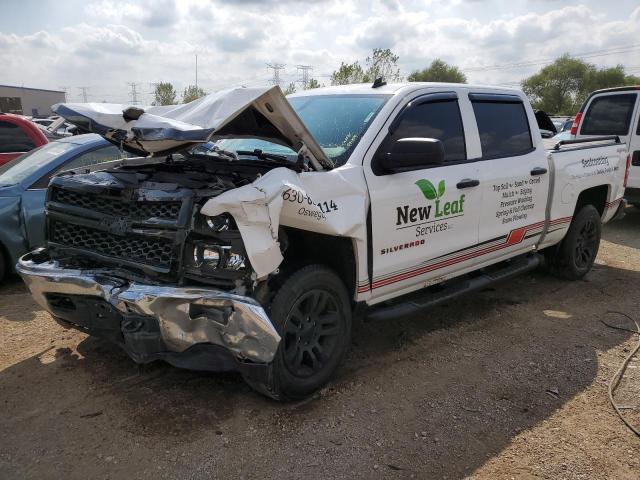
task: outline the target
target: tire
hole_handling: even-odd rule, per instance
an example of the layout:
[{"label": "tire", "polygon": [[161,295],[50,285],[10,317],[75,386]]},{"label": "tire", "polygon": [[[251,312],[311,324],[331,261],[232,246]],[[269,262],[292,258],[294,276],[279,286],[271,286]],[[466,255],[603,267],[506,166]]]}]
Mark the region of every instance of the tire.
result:
[{"label": "tire", "polygon": [[599,249],[601,234],[601,217],[594,205],[584,205],[574,218],[565,237],[556,252],[552,260],[553,270],[561,277],[571,280],[577,280],[582,278],[591,270]]},{"label": "tire", "polygon": [[320,265],[311,265],[300,269],[287,278],[277,290],[268,310],[271,320],[281,337],[281,341],[274,359],[268,368],[268,373],[259,379],[245,377],[246,381],[256,390],[277,400],[298,400],[307,397],[325,385],[342,361],[350,345],[351,329],[351,304],[343,282],[332,270]]}]

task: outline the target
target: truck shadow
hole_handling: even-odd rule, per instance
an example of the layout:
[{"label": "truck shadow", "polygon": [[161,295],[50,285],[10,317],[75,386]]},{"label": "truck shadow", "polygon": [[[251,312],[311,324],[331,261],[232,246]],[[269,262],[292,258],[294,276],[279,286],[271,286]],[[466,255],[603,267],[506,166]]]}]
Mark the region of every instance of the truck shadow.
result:
[{"label": "truck shadow", "polygon": [[[289,472],[304,473],[308,465],[317,465],[319,450],[330,452],[350,478],[369,478],[374,462],[400,478],[414,472],[419,478],[463,478],[505,448],[518,433],[540,423],[593,383],[598,372],[598,354],[624,343],[631,334],[606,328],[598,321],[607,310],[635,311],[638,297],[621,292],[615,285],[638,285],[640,272],[597,265],[585,281],[566,283],[538,271],[410,318],[358,326],[354,334],[354,346],[337,378],[314,399],[296,404],[279,404],[252,393],[239,376],[182,371],[161,363],[137,367],[118,347],[78,334],[77,350],[62,347],[45,350],[0,372],[0,389],[4,397],[0,426],[12,436],[11,446],[2,447],[14,458],[14,473],[24,473],[32,460],[28,452],[44,451],[39,460],[43,465],[56,462],[55,454],[74,451],[80,437],[89,449],[104,449],[123,438],[158,452],[178,448],[201,449],[225,464],[219,472],[237,476],[237,462],[267,478],[279,475],[275,466],[290,465]],[[76,457],[66,471],[80,474],[94,462],[94,456]],[[249,444],[251,448],[243,452],[269,452],[269,456],[239,458],[225,452]],[[130,472],[147,467],[143,460],[122,454]]]},{"label": "truck shadow", "polygon": [[4,318],[11,321],[22,322],[27,322],[36,318],[36,312],[40,311],[40,308],[32,298],[26,286],[18,275],[13,274],[4,279],[0,284],[0,318]]},{"label": "truck shadow", "polygon": [[613,221],[609,223],[603,228],[602,235],[603,239],[612,243],[638,249],[640,246],[640,209],[630,206],[625,209],[625,216],[620,220]]}]

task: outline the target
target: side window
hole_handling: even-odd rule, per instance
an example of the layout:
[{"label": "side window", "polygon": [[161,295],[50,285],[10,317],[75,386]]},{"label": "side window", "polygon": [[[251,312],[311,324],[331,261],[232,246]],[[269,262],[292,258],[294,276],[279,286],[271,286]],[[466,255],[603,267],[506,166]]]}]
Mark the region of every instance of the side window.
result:
[{"label": "side window", "polygon": [[26,152],[31,150],[36,147],[31,139],[19,125],[5,121],[0,121],[0,153]]},{"label": "side window", "polygon": [[419,104],[406,110],[402,115],[391,137],[392,141],[403,138],[414,138],[418,137],[439,139],[443,144],[445,155],[445,162],[466,160],[466,152],[462,120],[457,100],[446,100]]},{"label": "side window", "polygon": [[580,134],[587,135],[628,135],[629,128],[637,96],[634,92],[630,94],[617,94],[601,96],[594,98],[589,106],[585,116],[580,130]]},{"label": "side window", "polygon": [[[483,158],[496,158],[522,155],[532,150],[533,146],[529,124],[523,103],[516,97],[516,101],[502,101],[498,99],[489,100],[475,99],[470,94],[479,132]],[[476,97],[482,98],[482,94]]]},{"label": "side window", "polygon": [[75,168],[88,167],[97,164],[118,159],[124,156],[116,146],[109,145],[85,153],[73,158],[54,171],[43,176],[30,187],[32,189],[43,189],[47,187],[51,178],[58,173]]},{"label": "side window", "polygon": [[123,155],[118,148],[118,147],[111,145],[90,151],[76,157],[68,163],[61,167],[58,171],[70,170],[84,167],[88,167],[105,162],[123,158]]}]

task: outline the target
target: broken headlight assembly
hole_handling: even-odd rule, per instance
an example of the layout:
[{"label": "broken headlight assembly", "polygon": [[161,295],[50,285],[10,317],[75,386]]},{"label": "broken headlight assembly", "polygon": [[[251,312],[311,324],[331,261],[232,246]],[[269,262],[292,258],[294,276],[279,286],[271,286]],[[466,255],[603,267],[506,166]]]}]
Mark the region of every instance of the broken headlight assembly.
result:
[{"label": "broken headlight assembly", "polygon": [[202,281],[230,287],[235,286],[235,281],[240,279],[249,272],[246,268],[249,264],[240,233],[232,217],[227,214],[211,217],[196,213],[191,231],[185,245],[184,256],[185,273],[188,277]]},{"label": "broken headlight assembly", "polygon": [[193,246],[193,262],[194,266],[205,270],[225,269],[238,270],[245,267],[245,259],[244,255],[232,251],[232,247],[225,245],[213,245],[198,241]]}]

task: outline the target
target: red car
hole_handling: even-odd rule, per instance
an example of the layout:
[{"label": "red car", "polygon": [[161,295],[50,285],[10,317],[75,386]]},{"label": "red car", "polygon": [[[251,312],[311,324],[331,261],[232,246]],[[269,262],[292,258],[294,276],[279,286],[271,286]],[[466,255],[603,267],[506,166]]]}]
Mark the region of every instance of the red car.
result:
[{"label": "red car", "polygon": [[0,113],[0,165],[9,161],[26,152],[45,144],[49,142],[47,138],[35,124],[26,118],[17,115]]}]

